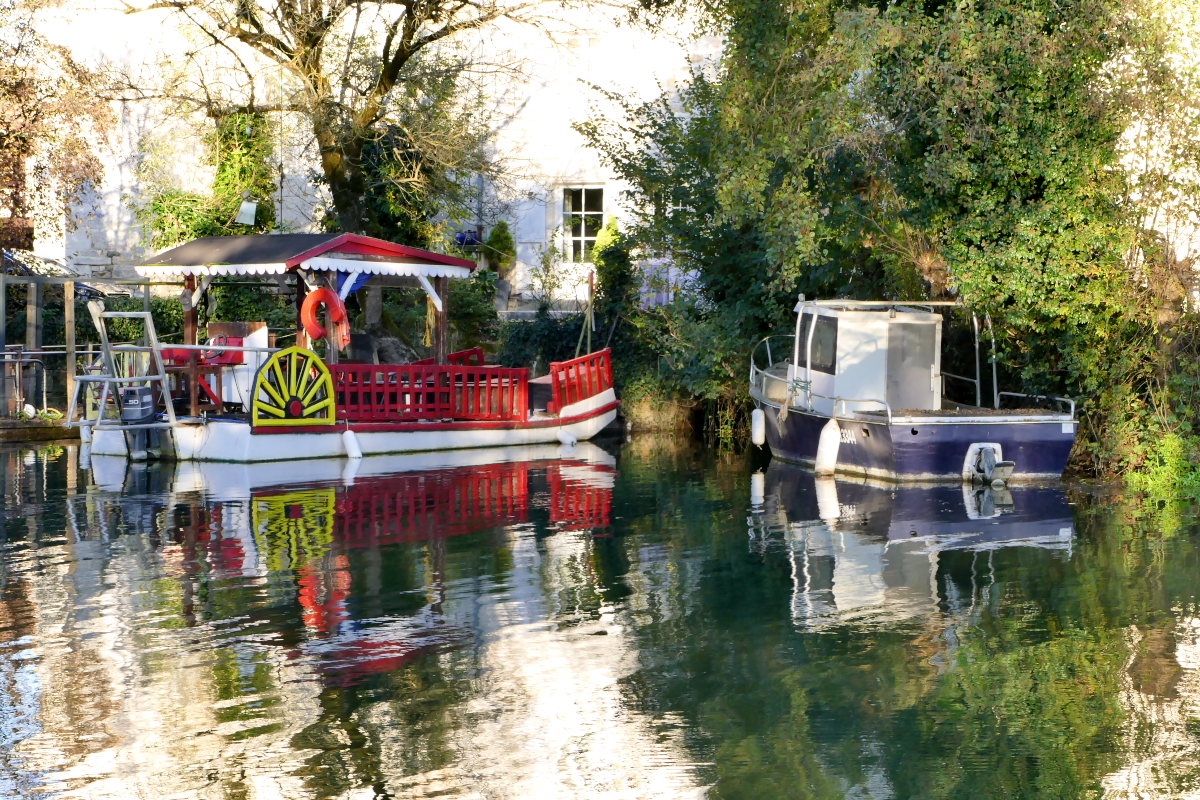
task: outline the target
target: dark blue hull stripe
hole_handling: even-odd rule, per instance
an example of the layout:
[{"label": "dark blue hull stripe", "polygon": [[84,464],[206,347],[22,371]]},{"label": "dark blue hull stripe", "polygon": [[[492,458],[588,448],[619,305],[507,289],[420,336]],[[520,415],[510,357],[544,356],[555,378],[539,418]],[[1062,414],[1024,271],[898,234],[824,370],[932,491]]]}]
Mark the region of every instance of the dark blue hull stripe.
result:
[{"label": "dark blue hull stripe", "polygon": [[[843,433],[838,452],[837,469],[841,472],[907,480],[938,480],[961,479],[965,460],[972,443],[995,443],[1000,445],[1004,460],[1015,461],[1014,479],[1030,479],[1062,476],[1075,439],[1075,424],[1066,419],[1047,421],[988,421],[987,417],[963,417],[948,421],[944,419],[927,422],[879,422],[841,419],[840,423]],[[756,401],[765,413],[767,440],[774,456],[791,462],[810,463],[815,461],[820,434],[830,418],[792,409],[781,427],[778,421],[778,408]]]}]

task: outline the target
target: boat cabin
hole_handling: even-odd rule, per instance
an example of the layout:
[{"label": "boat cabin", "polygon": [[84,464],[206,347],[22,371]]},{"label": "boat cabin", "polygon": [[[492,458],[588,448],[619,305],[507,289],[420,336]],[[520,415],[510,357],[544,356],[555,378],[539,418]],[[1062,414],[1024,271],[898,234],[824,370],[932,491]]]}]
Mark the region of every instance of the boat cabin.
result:
[{"label": "boat cabin", "polygon": [[788,380],[810,385],[814,397],[813,408],[819,412],[832,414],[834,398],[843,398],[851,410],[880,410],[877,400],[884,400],[892,410],[941,410],[942,404],[941,343],[942,315],[929,311],[894,306],[887,308],[859,307],[855,304],[833,306],[801,301],[797,306],[796,334]]},{"label": "boat cabin", "polygon": [[[782,402],[789,394],[791,402],[825,415],[849,412],[876,412],[884,410],[937,411],[943,408],[943,374],[941,370],[942,315],[930,310],[892,304],[845,301],[800,301],[796,306],[795,336],[772,336],[760,343],[755,359],[756,387],[767,400]],[[758,367],[762,355],[766,355],[769,367]]]}]

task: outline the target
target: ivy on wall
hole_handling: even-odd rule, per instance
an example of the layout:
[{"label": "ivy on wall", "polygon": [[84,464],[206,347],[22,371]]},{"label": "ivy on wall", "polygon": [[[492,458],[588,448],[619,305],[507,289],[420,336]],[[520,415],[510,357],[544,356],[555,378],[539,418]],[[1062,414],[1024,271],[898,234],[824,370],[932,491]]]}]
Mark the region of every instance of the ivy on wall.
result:
[{"label": "ivy on wall", "polygon": [[[152,157],[143,158],[140,176],[145,184],[141,197],[131,204],[150,248],[161,250],[200,237],[266,233],[276,226],[275,208],[271,200],[276,190],[277,172],[273,162],[272,133],[265,114],[232,113],[218,119],[204,139],[214,174],[210,192],[198,192],[179,188],[169,179],[169,171]],[[242,202],[247,199],[258,202],[253,226],[235,222]]]}]

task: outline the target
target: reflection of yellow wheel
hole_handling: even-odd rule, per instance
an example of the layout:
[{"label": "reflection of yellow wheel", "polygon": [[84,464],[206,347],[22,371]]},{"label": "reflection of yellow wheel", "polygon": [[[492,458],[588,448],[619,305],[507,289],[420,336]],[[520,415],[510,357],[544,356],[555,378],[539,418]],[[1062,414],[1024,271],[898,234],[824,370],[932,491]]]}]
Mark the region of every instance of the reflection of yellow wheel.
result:
[{"label": "reflection of yellow wheel", "polygon": [[333,540],[333,532],[335,520],[336,494],[332,487],[281,493],[266,493],[255,496],[252,508],[252,522],[258,545],[266,560],[267,568],[273,571],[292,569],[312,559],[324,556]]},{"label": "reflection of yellow wheel", "polygon": [[332,379],[326,366],[314,352],[299,347],[292,347],[275,354],[258,370],[253,395],[252,425],[257,426],[306,426],[335,425],[336,419]]}]

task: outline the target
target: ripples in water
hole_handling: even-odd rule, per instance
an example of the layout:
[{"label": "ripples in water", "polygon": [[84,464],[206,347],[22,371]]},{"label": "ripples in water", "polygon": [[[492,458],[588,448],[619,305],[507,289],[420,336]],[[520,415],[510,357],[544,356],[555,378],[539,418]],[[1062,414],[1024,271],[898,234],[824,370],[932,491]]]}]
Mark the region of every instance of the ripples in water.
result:
[{"label": "ripples in water", "polygon": [[1183,797],[1200,790],[1200,618],[1196,606],[1198,554],[1195,523],[1187,507],[1143,505],[1054,485],[993,489],[891,485],[817,478],[796,467],[707,452],[696,445],[646,438],[609,445],[466,452],[333,463],[131,466],[102,458],[83,465],[75,446],[0,450],[4,503],[0,566],[0,796],[101,798],[678,797]]}]

